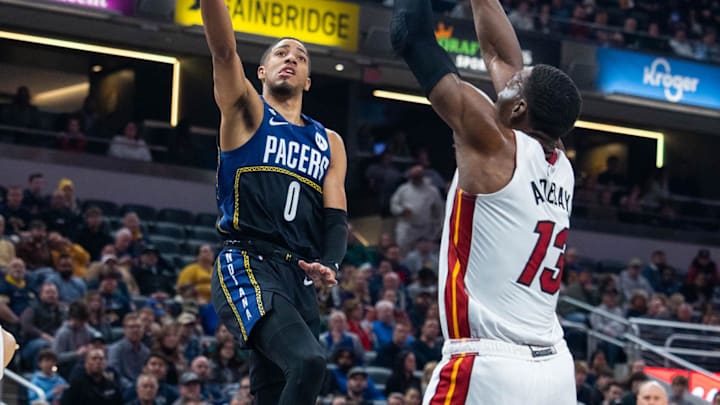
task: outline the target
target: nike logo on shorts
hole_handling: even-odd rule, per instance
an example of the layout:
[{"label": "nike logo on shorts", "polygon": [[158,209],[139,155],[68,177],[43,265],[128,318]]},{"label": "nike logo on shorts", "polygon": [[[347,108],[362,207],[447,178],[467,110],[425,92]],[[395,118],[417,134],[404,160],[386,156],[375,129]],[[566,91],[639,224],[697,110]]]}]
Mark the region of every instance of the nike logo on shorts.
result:
[{"label": "nike logo on shorts", "polygon": [[313,285],[313,281],[309,279],[306,276],[303,281],[304,286],[308,286]]},{"label": "nike logo on shorts", "polygon": [[269,124],[272,126],[276,126],[289,125],[289,123],[288,122],[280,121],[275,121],[275,117],[271,117],[269,121]]}]

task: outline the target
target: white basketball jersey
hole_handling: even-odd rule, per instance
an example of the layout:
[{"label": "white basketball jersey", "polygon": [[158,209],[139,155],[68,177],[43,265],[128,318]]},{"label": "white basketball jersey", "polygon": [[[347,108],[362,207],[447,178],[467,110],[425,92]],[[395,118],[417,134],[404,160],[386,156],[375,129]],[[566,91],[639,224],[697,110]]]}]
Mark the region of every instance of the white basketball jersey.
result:
[{"label": "white basketball jersey", "polygon": [[511,181],[496,193],[475,195],[464,192],[457,187],[458,175],[457,170],[447,198],[446,213],[441,245],[439,269],[439,306],[443,336],[447,339],[476,338],[489,338],[512,343],[545,346],[557,344],[564,336],[555,312],[559,290],[574,187],[574,174],[569,160],[560,150],[550,159],[546,159],[543,149],[537,141],[521,131],[515,131],[516,143],[516,166]]}]

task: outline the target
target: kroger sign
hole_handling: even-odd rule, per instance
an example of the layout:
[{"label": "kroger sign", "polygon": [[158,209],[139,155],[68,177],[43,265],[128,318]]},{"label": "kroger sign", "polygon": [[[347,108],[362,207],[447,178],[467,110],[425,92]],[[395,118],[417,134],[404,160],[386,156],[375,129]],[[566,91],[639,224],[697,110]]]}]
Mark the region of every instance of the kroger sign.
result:
[{"label": "kroger sign", "polygon": [[720,81],[716,78],[720,77],[720,67],[626,51],[622,51],[604,48],[598,48],[597,53],[598,72],[596,84],[597,89],[607,94],[624,94],[676,103],[716,109],[720,108]]}]

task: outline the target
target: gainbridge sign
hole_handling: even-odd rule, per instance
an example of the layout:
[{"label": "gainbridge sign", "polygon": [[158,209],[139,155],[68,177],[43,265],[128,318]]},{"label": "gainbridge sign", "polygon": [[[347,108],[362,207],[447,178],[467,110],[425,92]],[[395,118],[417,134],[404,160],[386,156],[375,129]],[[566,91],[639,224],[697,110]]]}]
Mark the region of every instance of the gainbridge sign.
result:
[{"label": "gainbridge sign", "polygon": [[[435,28],[435,35],[438,42],[451,56],[459,69],[468,71],[483,72],[487,71],[473,25],[471,21],[444,18],[437,21]],[[554,41],[539,37],[530,36],[518,31],[518,35],[522,49],[523,63],[527,66],[538,63],[545,63],[555,65],[559,62],[559,44]]]},{"label": "gainbridge sign", "polygon": [[[232,19],[234,29],[239,32],[272,37],[292,36],[309,43],[340,48],[350,51],[357,51],[359,24],[359,5],[348,3],[319,0],[225,0]],[[176,0],[175,22],[181,25],[203,25],[199,6],[200,0]]]}]

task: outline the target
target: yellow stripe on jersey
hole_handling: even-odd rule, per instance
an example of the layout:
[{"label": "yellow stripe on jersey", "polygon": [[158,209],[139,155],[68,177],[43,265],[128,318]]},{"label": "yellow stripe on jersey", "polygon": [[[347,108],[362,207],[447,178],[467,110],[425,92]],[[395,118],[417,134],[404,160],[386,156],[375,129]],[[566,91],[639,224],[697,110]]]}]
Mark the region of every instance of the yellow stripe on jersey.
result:
[{"label": "yellow stripe on jersey", "polygon": [[322,187],[312,180],[286,169],[272,166],[249,166],[237,169],[235,177],[234,188],[234,201],[233,224],[234,229],[239,231],[239,203],[240,199],[239,192],[239,185],[240,177],[242,174],[254,172],[270,172],[284,174],[293,177],[299,181],[309,186],[318,192],[322,194]]},{"label": "yellow stripe on jersey", "polygon": [[255,278],[252,270],[249,263],[249,257],[246,251],[241,251],[244,263],[244,268],[255,291],[258,308],[261,317],[265,314],[264,307],[262,301],[261,291],[260,287]]},{"label": "yellow stripe on jersey", "polygon": [[242,335],[244,340],[247,341],[248,338],[246,330],[235,305],[228,290],[223,278],[220,266],[220,259],[217,260],[216,270],[220,284],[222,290],[226,298],[226,300],[235,316],[238,323],[240,327]]}]

